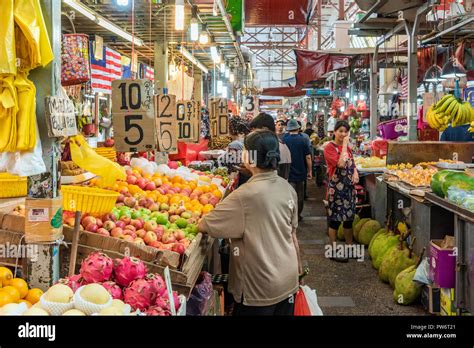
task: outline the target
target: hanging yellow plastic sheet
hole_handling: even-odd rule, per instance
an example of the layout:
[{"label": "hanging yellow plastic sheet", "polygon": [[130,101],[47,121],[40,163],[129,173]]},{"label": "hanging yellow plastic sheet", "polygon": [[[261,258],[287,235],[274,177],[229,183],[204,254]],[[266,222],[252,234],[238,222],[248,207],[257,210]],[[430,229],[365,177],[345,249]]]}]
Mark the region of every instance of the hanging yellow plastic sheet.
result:
[{"label": "hanging yellow plastic sheet", "polygon": [[18,109],[17,93],[14,84],[15,77],[12,75],[5,75],[0,77],[0,152],[6,152],[15,151],[17,143],[17,125],[16,116]]},{"label": "hanging yellow plastic sheet", "polygon": [[18,72],[14,84],[17,90],[18,101],[19,103],[19,108],[16,116],[17,120],[17,145],[16,149],[22,151],[34,149],[33,148],[36,142],[36,89],[33,83],[27,77],[26,72]]},{"label": "hanging yellow plastic sheet", "polygon": [[16,63],[15,44],[14,27],[13,4],[13,0],[1,0],[0,23],[0,41],[2,41],[0,45],[0,74],[16,74]]},{"label": "hanging yellow plastic sheet", "polygon": [[[16,32],[16,37],[19,41],[17,44],[17,55],[26,61],[21,63],[22,69],[29,70],[39,66],[46,66],[53,58],[53,54],[45,24],[39,0],[15,0],[14,14],[15,22],[21,30],[21,33]],[[28,55],[24,54],[28,51]]]},{"label": "hanging yellow plastic sheet", "polygon": [[71,159],[74,163],[81,168],[101,177],[100,183],[102,187],[113,187],[116,180],[125,180],[126,178],[125,169],[118,164],[107,159],[97,154],[87,143],[82,135],[78,135],[70,138]]}]

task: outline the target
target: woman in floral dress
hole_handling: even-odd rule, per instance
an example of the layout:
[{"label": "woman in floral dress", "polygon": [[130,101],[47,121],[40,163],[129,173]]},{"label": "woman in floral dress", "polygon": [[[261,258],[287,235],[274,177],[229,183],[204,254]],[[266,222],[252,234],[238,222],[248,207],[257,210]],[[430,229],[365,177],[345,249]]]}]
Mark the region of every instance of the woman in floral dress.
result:
[{"label": "woman in floral dress", "polygon": [[[337,231],[341,223],[343,224],[345,240],[347,244],[352,244],[353,233],[352,232],[352,224],[355,214],[356,194],[354,185],[359,182],[359,176],[354,162],[349,140],[349,133],[350,125],[345,121],[338,121],[335,126],[334,133],[334,140],[328,143],[324,150],[324,155],[327,165],[328,177],[329,181],[327,194],[328,206],[327,212],[329,229],[328,233],[331,246],[336,241]],[[335,261],[347,262],[349,260],[345,257],[334,257]]]}]

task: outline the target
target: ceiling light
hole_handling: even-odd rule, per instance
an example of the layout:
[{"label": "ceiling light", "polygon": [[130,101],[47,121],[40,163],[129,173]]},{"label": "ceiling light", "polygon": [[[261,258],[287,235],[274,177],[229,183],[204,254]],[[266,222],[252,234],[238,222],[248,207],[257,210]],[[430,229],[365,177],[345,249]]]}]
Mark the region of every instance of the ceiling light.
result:
[{"label": "ceiling light", "polygon": [[466,72],[465,68],[461,65],[457,59],[453,57],[451,57],[447,63],[443,66],[441,74],[441,77],[446,79],[451,78],[457,78],[464,77],[466,76]]},{"label": "ceiling light", "polygon": [[86,17],[92,21],[96,21],[96,17],[95,12],[86,6],[74,0],[63,0],[63,2]]},{"label": "ceiling light", "polygon": [[180,31],[184,30],[185,13],[184,8],[184,0],[176,0],[175,5],[175,29],[176,31]]},{"label": "ceiling light", "polygon": [[361,94],[360,93],[359,98],[361,101],[365,100],[365,94]]},{"label": "ceiling light", "polygon": [[203,45],[205,45],[209,43],[209,36],[207,32],[207,28],[206,24],[203,24],[202,30],[201,30],[199,38],[199,43]]},{"label": "ceiling light", "polygon": [[191,41],[198,41],[199,39],[199,23],[197,17],[197,8],[198,7],[194,6],[192,8],[192,17],[190,23],[190,37]]},{"label": "ceiling light", "polygon": [[217,93],[220,94],[222,93],[223,85],[223,84],[222,80],[218,80],[217,83]]},{"label": "ceiling light", "polygon": [[228,96],[228,90],[227,86],[223,86],[222,89],[222,96],[223,98],[227,98]]},{"label": "ceiling light", "polygon": [[132,42],[138,46],[142,46],[144,42],[140,39],[125,31],[114,24],[110,22],[104,18],[99,18],[98,16],[98,25],[99,25],[112,32],[131,42]]},{"label": "ceiling light", "polygon": [[426,82],[430,82],[437,83],[445,79],[441,77],[442,72],[442,68],[439,66],[435,64],[436,65],[432,65],[426,72],[424,77],[424,81]]},{"label": "ceiling light", "polygon": [[221,73],[225,74],[226,66],[225,62],[223,60],[220,65],[220,67]]},{"label": "ceiling light", "polygon": [[358,95],[354,95],[353,98],[354,101],[357,101],[358,99]]},{"label": "ceiling light", "polygon": [[229,82],[233,83],[235,81],[235,77],[234,73],[231,72],[229,76]]}]

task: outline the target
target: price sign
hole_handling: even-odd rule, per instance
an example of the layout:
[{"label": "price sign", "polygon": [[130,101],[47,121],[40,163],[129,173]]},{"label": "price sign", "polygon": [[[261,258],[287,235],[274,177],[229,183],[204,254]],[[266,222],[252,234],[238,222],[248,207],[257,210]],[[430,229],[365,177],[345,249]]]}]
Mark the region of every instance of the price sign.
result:
[{"label": "price sign", "polygon": [[195,133],[195,142],[199,142],[200,138],[201,130],[201,120],[202,116],[201,103],[200,101],[194,101],[195,115],[196,113],[195,128],[196,128]]},{"label": "price sign", "polygon": [[68,97],[48,96],[45,99],[45,112],[48,130],[48,134],[50,137],[73,136],[77,134],[77,131],[74,104]]},{"label": "price sign", "polygon": [[149,80],[142,79],[138,80],[124,79],[112,81],[112,110],[114,131],[115,145],[117,151],[126,152],[148,151],[156,148],[156,135],[154,102],[153,97],[153,83]]},{"label": "price sign", "polygon": [[250,116],[252,119],[258,113],[257,102],[257,98],[254,96],[246,96],[243,98],[243,102],[242,109],[243,109],[246,116]]},{"label": "price sign", "polygon": [[217,137],[218,135],[218,120],[217,122],[218,116],[217,108],[218,104],[218,99],[212,98],[210,101],[209,113],[210,129],[211,137]]},{"label": "price sign", "polygon": [[178,102],[177,107],[178,133],[178,140],[185,142],[197,142],[199,139],[200,121],[195,102],[188,100]]},{"label": "price sign", "polygon": [[172,95],[155,95],[156,119],[156,131],[158,142],[158,150],[170,154],[176,154],[178,151],[177,142],[178,128],[176,111],[177,113],[176,100],[176,96]]},{"label": "price sign", "polygon": [[221,98],[219,98],[217,103],[215,109],[216,107],[217,119],[217,135],[220,136],[225,136],[229,134],[228,110],[228,104],[227,99]]}]

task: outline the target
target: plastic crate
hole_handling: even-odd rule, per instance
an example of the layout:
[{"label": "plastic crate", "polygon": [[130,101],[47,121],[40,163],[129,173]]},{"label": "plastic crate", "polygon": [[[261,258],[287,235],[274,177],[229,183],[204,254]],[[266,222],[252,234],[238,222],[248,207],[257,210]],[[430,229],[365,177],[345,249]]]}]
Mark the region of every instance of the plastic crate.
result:
[{"label": "plastic crate", "polygon": [[27,177],[21,177],[9,174],[10,173],[0,173],[0,198],[22,197],[27,195]]},{"label": "plastic crate", "polygon": [[72,211],[79,211],[83,213],[100,214],[104,214],[110,212],[114,207],[119,193],[114,191],[97,188],[67,185],[68,186],[62,186],[61,191],[63,198],[63,210]]}]

